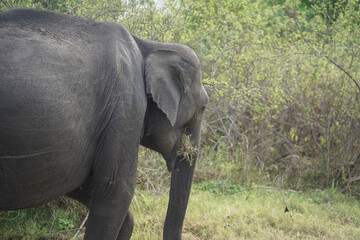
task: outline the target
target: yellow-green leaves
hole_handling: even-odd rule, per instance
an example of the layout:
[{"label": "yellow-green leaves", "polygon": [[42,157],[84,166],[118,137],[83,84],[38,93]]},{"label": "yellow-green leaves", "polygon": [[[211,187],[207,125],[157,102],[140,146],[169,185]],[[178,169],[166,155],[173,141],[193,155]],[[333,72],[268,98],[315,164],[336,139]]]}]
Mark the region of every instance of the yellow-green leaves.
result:
[{"label": "yellow-green leaves", "polygon": [[194,156],[198,151],[198,150],[194,145],[193,141],[191,140],[190,135],[183,133],[181,136],[181,144],[179,149],[177,153],[178,156],[182,156],[184,160],[189,161],[187,162],[191,165],[190,166],[193,164]]}]

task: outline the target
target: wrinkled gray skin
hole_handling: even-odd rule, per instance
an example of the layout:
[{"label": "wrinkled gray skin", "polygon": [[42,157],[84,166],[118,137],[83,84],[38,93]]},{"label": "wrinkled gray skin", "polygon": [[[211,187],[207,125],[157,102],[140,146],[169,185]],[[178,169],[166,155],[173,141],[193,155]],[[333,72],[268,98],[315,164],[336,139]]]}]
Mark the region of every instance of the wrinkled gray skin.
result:
[{"label": "wrinkled gray skin", "polygon": [[191,187],[195,164],[190,165],[188,161],[177,155],[183,133],[190,135],[195,147],[199,145],[201,119],[208,97],[201,82],[200,63],[194,52],[184,45],[158,43],[144,40],[132,35],[122,24],[89,20],[51,12],[19,9],[0,14],[0,209],[5,210],[35,207],[66,194],[91,208],[84,239],[130,239],[133,226],[133,219],[129,206],[134,193],[139,144],[161,153],[166,161],[168,170],[172,171],[170,197],[163,235],[164,239],[181,239],[181,232]]}]

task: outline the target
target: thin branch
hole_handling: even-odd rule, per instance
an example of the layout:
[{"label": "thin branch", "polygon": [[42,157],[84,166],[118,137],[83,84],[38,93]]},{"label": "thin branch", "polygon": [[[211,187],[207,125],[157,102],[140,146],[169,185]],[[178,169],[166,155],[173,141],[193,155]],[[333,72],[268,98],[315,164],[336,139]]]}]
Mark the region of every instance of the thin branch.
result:
[{"label": "thin branch", "polygon": [[10,8],[11,6],[7,1],[3,0],[2,1],[7,8]]},{"label": "thin branch", "polygon": [[336,62],[328,56],[325,56],[325,58],[329,60],[332,63],[346,74],[356,85],[360,92],[360,85],[358,83],[349,72],[344,69],[341,65]]},{"label": "thin branch", "polygon": [[88,213],[81,224],[78,230],[75,234],[71,239],[72,240],[74,240],[83,228],[85,224],[87,221],[89,214],[90,213]]}]

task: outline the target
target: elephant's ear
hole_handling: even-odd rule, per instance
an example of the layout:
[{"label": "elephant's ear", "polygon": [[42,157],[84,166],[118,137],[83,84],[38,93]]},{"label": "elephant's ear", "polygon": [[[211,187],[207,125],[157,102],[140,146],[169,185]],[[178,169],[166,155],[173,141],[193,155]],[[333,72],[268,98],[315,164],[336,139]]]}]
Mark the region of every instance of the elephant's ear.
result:
[{"label": "elephant's ear", "polygon": [[165,113],[172,126],[174,126],[176,122],[179,104],[183,94],[188,91],[191,83],[189,72],[192,72],[193,65],[177,52],[170,50],[158,50],[151,53],[145,60],[145,74],[146,94],[151,94],[152,97],[161,111]]}]

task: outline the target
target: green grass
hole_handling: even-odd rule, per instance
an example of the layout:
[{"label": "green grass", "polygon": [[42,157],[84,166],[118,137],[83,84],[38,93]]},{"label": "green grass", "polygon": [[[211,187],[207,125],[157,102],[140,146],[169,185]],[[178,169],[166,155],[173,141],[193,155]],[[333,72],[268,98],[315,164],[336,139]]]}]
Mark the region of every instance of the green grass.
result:
[{"label": "green grass", "polygon": [[[356,200],[346,197],[335,190],[314,191],[301,193],[267,190],[262,189],[242,192],[230,195],[223,195],[215,194],[208,191],[198,190],[200,185],[196,185],[190,201],[183,233],[184,239],[192,240],[199,239],[313,239],[358,239],[360,235],[360,204]],[[166,204],[166,196],[156,196],[146,195],[144,198],[147,208],[145,212],[142,208],[133,208],[135,216],[137,216],[135,230],[134,239],[161,239],[162,223],[165,216]],[[290,212],[284,212],[286,204]]]},{"label": "green grass", "polygon": [[77,232],[74,229],[78,227],[87,213],[87,209],[82,205],[70,199],[64,197],[56,201],[54,201],[40,207],[30,209],[14,211],[0,211],[0,240],[7,239],[24,239],[28,240],[37,239],[70,239]]},{"label": "green grass", "polygon": [[[335,189],[323,190],[315,190],[304,192],[296,192],[258,189],[241,192],[241,187],[234,184],[223,185],[213,181],[195,184],[188,209],[183,231],[183,238],[187,240],[204,239],[228,240],[235,239],[358,239],[360,235],[360,203],[356,199],[347,197]],[[63,199],[38,208],[19,211],[0,212],[0,239],[71,239],[87,213],[85,209],[74,201]],[[167,194],[157,192],[152,194],[146,191],[137,191],[131,207],[135,217],[135,227],[132,239],[144,240],[161,239],[163,223],[166,214],[167,202]],[[79,235],[80,240],[83,236],[83,230]],[[289,212],[284,211],[287,205]],[[240,192],[231,194],[234,190]]]}]

